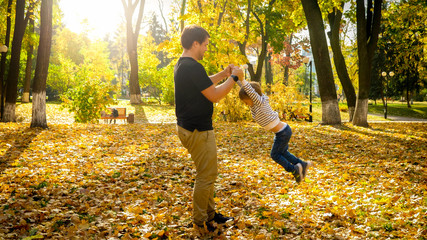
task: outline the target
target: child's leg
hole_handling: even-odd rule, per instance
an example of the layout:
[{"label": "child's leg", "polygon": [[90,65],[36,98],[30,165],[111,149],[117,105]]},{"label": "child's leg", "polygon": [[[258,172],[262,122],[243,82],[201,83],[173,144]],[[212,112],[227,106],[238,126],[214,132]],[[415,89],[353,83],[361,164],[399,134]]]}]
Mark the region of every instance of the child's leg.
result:
[{"label": "child's leg", "polygon": [[290,129],[289,124],[285,129],[277,133],[276,133],[271,151],[271,158],[283,167],[284,167],[287,172],[295,172],[295,164],[299,163],[300,160],[288,152],[288,143],[292,133]]},{"label": "child's leg", "polygon": [[286,146],[284,146],[280,149],[281,154],[290,162],[295,165],[299,163],[303,164],[303,161],[298,158],[288,151],[289,143],[290,140],[292,136],[292,131],[289,125],[283,130],[285,132],[283,133],[286,137]]},{"label": "child's leg", "polygon": [[302,165],[303,161],[302,160],[295,156],[287,150],[285,151],[287,152],[283,153],[284,158],[285,158],[290,162],[295,165],[299,163],[301,163]]}]

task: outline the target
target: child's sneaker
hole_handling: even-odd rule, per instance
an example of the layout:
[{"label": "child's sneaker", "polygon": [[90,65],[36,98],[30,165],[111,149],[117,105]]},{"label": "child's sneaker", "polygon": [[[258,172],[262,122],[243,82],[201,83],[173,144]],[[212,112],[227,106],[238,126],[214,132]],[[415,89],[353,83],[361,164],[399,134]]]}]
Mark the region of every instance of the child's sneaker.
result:
[{"label": "child's sneaker", "polygon": [[306,177],[308,168],[312,167],[312,165],[313,165],[311,161],[306,161],[308,162],[303,161],[302,164],[303,169],[302,172],[302,176],[303,174],[302,180]]},{"label": "child's sneaker", "polygon": [[294,176],[297,183],[300,183],[302,181],[303,177],[303,168],[301,164],[299,163],[295,165],[296,170],[293,174],[293,176]]}]

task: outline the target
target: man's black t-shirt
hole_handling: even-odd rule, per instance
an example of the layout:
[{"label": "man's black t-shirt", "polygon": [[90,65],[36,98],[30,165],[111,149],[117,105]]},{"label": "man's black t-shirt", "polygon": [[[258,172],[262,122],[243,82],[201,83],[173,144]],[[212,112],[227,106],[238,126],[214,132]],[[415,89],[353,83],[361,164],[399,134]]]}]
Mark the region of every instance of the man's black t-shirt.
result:
[{"label": "man's black t-shirt", "polygon": [[196,129],[199,131],[213,130],[212,124],[213,103],[206,98],[201,92],[209,87],[213,84],[202,65],[194,59],[190,57],[181,57],[175,66],[174,71],[175,97],[175,101],[177,121],[178,125],[190,131],[194,131]]}]

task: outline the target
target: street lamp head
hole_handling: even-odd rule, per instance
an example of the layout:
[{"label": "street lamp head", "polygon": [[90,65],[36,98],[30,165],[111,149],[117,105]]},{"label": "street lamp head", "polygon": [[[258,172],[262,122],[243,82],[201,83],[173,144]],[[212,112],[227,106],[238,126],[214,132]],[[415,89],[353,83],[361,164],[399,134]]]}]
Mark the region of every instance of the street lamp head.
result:
[{"label": "street lamp head", "polygon": [[392,77],[394,76],[394,72],[392,71],[388,73],[390,74],[389,75]]},{"label": "street lamp head", "polygon": [[5,45],[1,45],[0,48],[0,52],[7,52],[8,51],[8,47]]},{"label": "street lamp head", "polygon": [[387,73],[386,72],[382,72],[381,76],[382,75],[384,77],[386,77]]}]

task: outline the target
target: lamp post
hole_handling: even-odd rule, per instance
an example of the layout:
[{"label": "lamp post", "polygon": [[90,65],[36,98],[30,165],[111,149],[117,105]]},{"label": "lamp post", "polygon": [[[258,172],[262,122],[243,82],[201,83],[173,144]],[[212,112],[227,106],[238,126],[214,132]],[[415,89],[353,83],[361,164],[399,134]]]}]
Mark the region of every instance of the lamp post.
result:
[{"label": "lamp post", "polygon": [[[384,78],[386,82],[385,98],[384,111],[384,118],[387,119],[387,105],[388,89],[388,84],[387,73],[386,72],[382,72],[382,74],[381,74]],[[394,76],[394,72],[390,71],[388,74],[391,78],[392,77]]]},{"label": "lamp post", "polygon": [[309,116],[309,122],[312,122],[312,62],[309,57],[305,57],[303,60],[303,61],[306,66],[310,66],[310,85],[309,94],[310,92],[309,99],[310,103],[309,108],[310,115]]}]

